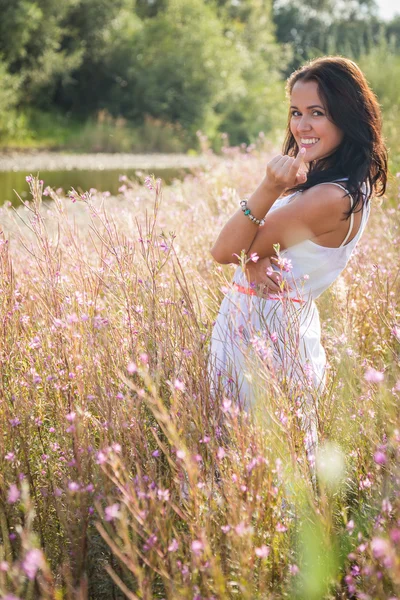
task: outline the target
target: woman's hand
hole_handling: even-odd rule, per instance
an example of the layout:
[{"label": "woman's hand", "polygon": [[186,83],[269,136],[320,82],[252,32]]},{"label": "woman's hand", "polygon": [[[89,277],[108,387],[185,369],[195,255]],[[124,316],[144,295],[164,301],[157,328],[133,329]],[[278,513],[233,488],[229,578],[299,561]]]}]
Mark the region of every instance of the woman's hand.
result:
[{"label": "woman's hand", "polygon": [[304,160],[304,155],[307,149],[301,148],[295,159],[286,155],[277,155],[266,165],[266,179],[269,185],[279,188],[286,189],[305,182],[307,179]]},{"label": "woman's hand", "polygon": [[[265,295],[282,292],[281,284],[282,280],[280,273],[272,270],[272,261],[276,261],[276,257],[267,257],[262,259],[258,259],[255,263],[252,259],[248,261],[245,268],[246,270],[246,276],[249,282],[255,284],[258,292]],[[287,290],[291,288],[285,283],[285,289]]]}]

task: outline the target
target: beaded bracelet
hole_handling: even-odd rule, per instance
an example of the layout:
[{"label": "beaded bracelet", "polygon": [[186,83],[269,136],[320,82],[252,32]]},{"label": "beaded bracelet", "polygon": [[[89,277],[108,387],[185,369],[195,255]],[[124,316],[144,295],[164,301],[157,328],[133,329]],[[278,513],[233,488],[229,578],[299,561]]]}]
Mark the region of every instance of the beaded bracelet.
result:
[{"label": "beaded bracelet", "polygon": [[258,219],[252,215],[251,211],[247,207],[247,199],[241,199],[240,204],[241,208],[245,216],[247,216],[251,221],[260,226],[264,225],[266,220],[262,219]]}]

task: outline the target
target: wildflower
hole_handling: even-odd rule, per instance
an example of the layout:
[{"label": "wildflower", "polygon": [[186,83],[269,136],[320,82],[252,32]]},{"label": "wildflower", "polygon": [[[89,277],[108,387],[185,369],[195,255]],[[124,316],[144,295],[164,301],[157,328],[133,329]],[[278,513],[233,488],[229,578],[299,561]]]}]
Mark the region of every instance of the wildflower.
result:
[{"label": "wildflower", "polygon": [[110,522],[111,521],[120,517],[120,504],[116,503],[113,504],[105,508],[105,520]]},{"label": "wildflower", "polygon": [[26,178],[25,178],[27,183],[31,183],[33,180],[33,179],[32,175],[28,175],[30,176],[26,176]]},{"label": "wildflower", "polygon": [[257,263],[260,257],[259,256],[256,252],[253,252],[250,256],[250,260],[255,263]]},{"label": "wildflower", "polygon": [[145,551],[148,551],[152,549],[156,543],[158,538],[157,537],[155,534],[152,534],[146,541],[143,547],[144,552]]},{"label": "wildflower", "polygon": [[152,456],[154,457],[158,457],[160,456],[160,452],[158,449],[156,450],[153,452],[152,451]]},{"label": "wildflower", "polygon": [[141,362],[144,364],[147,364],[148,362],[148,354],[146,353],[141,353],[139,357]]},{"label": "wildflower", "polygon": [[400,529],[396,528],[390,531],[390,537],[392,541],[396,544],[398,544],[400,541]]},{"label": "wildflower", "polygon": [[270,335],[270,338],[273,343],[276,343],[278,340],[278,336],[276,332],[272,332]]},{"label": "wildflower", "polygon": [[34,579],[39,568],[43,566],[44,562],[44,558],[41,550],[37,549],[30,549],[26,554],[23,562],[22,567],[25,573],[30,580]]},{"label": "wildflower", "polygon": [[221,460],[225,457],[226,453],[224,449],[225,448],[219,447],[217,453],[217,457],[220,461]]},{"label": "wildflower", "polygon": [[79,491],[80,487],[79,483],[72,481],[68,483],[68,489],[72,492],[74,492]]},{"label": "wildflower", "polygon": [[381,538],[376,537],[371,540],[371,547],[373,554],[376,559],[380,559],[386,557],[387,555],[390,551],[390,545],[388,541],[382,538]]},{"label": "wildflower", "polygon": [[224,525],[226,526],[221,526],[221,531],[222,529],[223,533],[227,534],[230,530],[231,529],[230,525]]},{"label": "wildflower", "polygon": [[283,532],[287,531],[287,527],[283,525],[283,524],[279,522],[280,523],[277,523],[276,527],[276,531],[279,532]]},{"label": "wildflower", "polygon": [[169,248],[165,241],[161,241],[159,245],[160,249],[164,251],[164,252],[168,252],[169,250]]},{"label": "wildflower", "polygon": [[15,453],[13,452],[8,452],[5,456],[5,460],[9,461],[13,461],[15,458]]},{"label": "wildflower", "polygon": [[291,575],[297,575],[299,572],[299,568],[296,564],[293,564],[289,565],[289,571]]},{"label": "wildflower", "polygon": [[158,489],[157,494],[159,499],[166,502],[168,501],[170,497],[170,493],[168,489],[162,490],[164,489]]},{"label": "wildflower", "polygon": [[374,461],[379,465],[383,465],[387,462],[387,458],[384,452],[383,452],[379,450],[374,454]]},{"label": "wildflower", "polygon": [[178,450],[176,453],[177,458],[182,459],[185,457],[185,451],[183,450]]},{"label": "wildflower", "polygon": [[20,496],[20,492],[15,484],[11,484],[7,495],[7,502],[11,504],[13,504],[19,500]]},{"label": "wildflower", "polygon": [[15,418],[9,420],[10,424],[14,427],[19,425],[21,422],[19,418],[15,417]]},{"label": "wildflower", "polygon": [[350,532],[351,533],[354,529],[354,527],[355,525],[353,520],[350,520],[346,525],[346,530]]},{"label": "wildflower", "polygon": [[73,422],[75,420],[76,414],[76,413],[72,411],[71,413],[70,411],[70,413],[66,415],[66,419],[70,422]]},{"label": "wildflower", "polygon": [[127,366],[127,370],[129,374],[133,374],[133,373],[137,372],[137,365],[132,361],[130,361]]},{"label": "wildflower", "polygon": [[291,271],[293,267],[292,262],[290,259],[282,258],[280,255],[276,260],[278,266],[281,270],[285,272],[289,272]]},{"label": "wildflower", "polygon": [[178,550],[179,546],[179,545],[176,539],[174,538],[171,543],[168,547],[168,552],[174,552]]},{"label": "wildflower", "polygon": [[150,190],[153,190],[154,188],[152,182],[152,180],[150,176],[147,176],[144,183],[146,187]]},{"label": "wildflower", "polygon": [[261,558],[265,558],[269,555],[270,551],[270,549],[268,546],[264,545],[260,546],[262,547],[256,548],[255,549],[255,555]]},{"label": "wildflower", "polygon": [[174,385],[175,389],[176,389],[183,392],[185,389],[185,384],[181,380],[177,379],[174,380]]},{"label": "wildflower", "polygon": [[226,398],[224,398],[222,404],[222,409],[221,407],[222,412],[228,412],[232,405],[232,401],[230,399]]},{"label": "wildflower", "polygon": [[246,534],[251,533],[252,529],[249,525],[248,527],[242,520],[235,528],[235,531],[238,536],[241,537],[245,535]]},{"label": "wildflower", "polygon": [[203,543],[199,540],[194,540],[191,545],[192,552],[197,556],[198,556],[203,552],[204,548],[204,547]]},{"label": "wildflower", "polygon": [[384,377],[384,373],[377,370],[371,367],[369,367],[365,373],[364,377],[367,382],[374,383],[379,383],[383,381]]}]

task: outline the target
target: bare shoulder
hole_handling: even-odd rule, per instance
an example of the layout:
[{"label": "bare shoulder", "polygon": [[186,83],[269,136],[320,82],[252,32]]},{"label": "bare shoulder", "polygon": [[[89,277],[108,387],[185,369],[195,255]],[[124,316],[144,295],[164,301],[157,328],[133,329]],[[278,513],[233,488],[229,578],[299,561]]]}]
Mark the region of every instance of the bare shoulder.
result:
[{"label": "bare shoulder", "polygon": [[302,207],[308,211],[312,211],[316,213],[328,213],[332,216],[337,214],[338,218],[343,214],[341,213],[348,211],[350,207],[349,195],[340,187],[330,183],[320,185],[316,185],[296,195],[295,200],[299,207]]}]

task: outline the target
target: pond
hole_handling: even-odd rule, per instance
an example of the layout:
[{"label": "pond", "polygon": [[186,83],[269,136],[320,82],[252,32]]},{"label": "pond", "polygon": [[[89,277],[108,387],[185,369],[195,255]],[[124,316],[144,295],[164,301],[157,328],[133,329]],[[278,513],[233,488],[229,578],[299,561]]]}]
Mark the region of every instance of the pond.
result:
[{"label": "pond", "polygon": [[29,199],[29,186],[26,181],[26,176],[31,174],[44,180],[44,186],[49,186],[56,189],[61,188],[65,194],[72,188],[83,192],[93,188],[101,192],[109,191],[113,195],[118,193],[118,189],[121,185],[119,178],[123,174],[132,179],[143,180],[143,177],[151,174],[162,179],[164,184],[168,184],[174,179],[180,179],[193,168],[199,167],[204,164],[204,157],[198,156],[152,154],[154,155],[104,154],[70,155],[63,153],[53,153],[48,152],[36,154],[18,153],[0,154],[0,205],[8,201],[15,206],[21,204],[14,190],[24,199]]},{"label": "pond", "polygon": [[[139,169],[125,170],[115,169],[101,171],[97,170],[90,170],[44,171],[40,172],[40,178],[44,180],[44,184],[56,189],[62,188],[65,193],[73,187],[78,191],[86,191],[93,187],[102,192],[108,191],[114,195],[118,193],[118,188],[122,185],[118,178],[122,174],[131,179],[139,179],[138,174]],[[8,171],[4,172],[0,172],[0,205],[9,201],[15,206],[20,205],[20,201],[14,190],[24,199],[30,199],[29,186],[25,178],[28,173]],[[176,178],[182,178],[190,169],[171,169],[150,170],[145,173],[154,173],[155,177],[160,177],[166,185]]]}]

